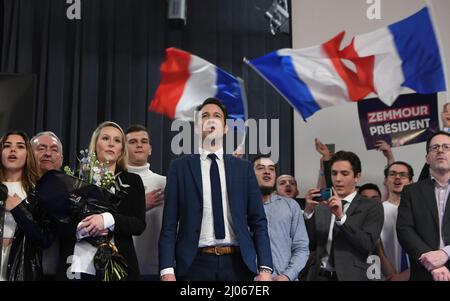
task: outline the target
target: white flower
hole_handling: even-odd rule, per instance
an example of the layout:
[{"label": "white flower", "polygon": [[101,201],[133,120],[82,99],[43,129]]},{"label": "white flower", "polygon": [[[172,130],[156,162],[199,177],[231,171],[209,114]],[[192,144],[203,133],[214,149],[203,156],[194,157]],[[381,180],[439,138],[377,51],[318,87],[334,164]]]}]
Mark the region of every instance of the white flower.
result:
[{"label": "white flower", "polygon": [[100,183],[101,177],[99,174],[93,174],[93,177],[92,178],[94,183]]}]

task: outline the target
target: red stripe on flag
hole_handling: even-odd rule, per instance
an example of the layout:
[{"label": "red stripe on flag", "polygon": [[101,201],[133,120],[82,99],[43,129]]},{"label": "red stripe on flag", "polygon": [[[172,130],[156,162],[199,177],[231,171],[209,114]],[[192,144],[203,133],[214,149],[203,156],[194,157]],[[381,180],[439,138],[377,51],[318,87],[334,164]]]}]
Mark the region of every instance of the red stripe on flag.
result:
[{"label": "red stripe on flag", "polygon": [[[346,31],[344,31],[322,45],[323,49],[332,62],[335,69],[344,82],[347,88],[350,100],[357,101],[362,99],[372,92],[375,92],[373,81],[374,56],[364,57],[359,57],[355,51],[353,42],[341,51],[339,49]],[[356,73],[350,69],[343,63],[342,59],[350,60],[355,65]]]},{"label": "red stripe on flag", "polygon": [[166,49],[166,58],[160,67],[161,77],[161,81],[155,93],[154,98],[151,102],[148,110],[165,115],[174,120],[177,105],[182,96],[186,84],[189,77],[190,77],[189,68],[191,57],[190,53],[189,53],[173,47]]}]

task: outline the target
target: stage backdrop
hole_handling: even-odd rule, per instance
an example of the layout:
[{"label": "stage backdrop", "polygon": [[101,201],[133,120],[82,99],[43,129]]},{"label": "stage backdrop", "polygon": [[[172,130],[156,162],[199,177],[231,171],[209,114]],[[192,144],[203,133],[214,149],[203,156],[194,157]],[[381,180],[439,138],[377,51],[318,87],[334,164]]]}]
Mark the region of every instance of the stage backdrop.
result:
[{"label": "stage backdrop", "polygon": [[7,131],[20,129],[26,132],[31,137],[35,131],[35,110],[34,105],[36,76],[28,74],[0,74],[0,137]]},{"label": "stage backdrop", "polygon": [[163,117],[146,111],[160,79],[159,67],[164,57],[165,49],[172,46],[186,50],[209,61],[230,73],[243,78],[246,84],[248,100],[248,115],[252,118],[282,118],[280,123],[283,133],[280,137],[280,171],[293,172],[292,121],[291,108],[258,75],[242,62],[243,57],[251,58],[261,56],[273,50],[292,46],[289,35],[271,35],[268,22],[264,17],[265,10],[274,0],[249,1],[235,0],[203,0],[187,1],[187,23],[185,27],[177,28],[169,27],[165,0],[81,0],[81,20],[69,20],[66,16],[67,0],[0,0],[0,72],[36,74],[37,79],[35,104],[36,130],[52,130],[63,140],[66,163],[72,165],[76,162],[75,156],[78,150],[87,147],[92,132],[99,123],[105,120],[114,120],[125,128],[134,123],[141,123],[147,126],[152,134],[153,153],[150,161],[153,170],[164,174],[173,156],[170,147],[170,139],[174,134],[170,132],[170,122]]}]

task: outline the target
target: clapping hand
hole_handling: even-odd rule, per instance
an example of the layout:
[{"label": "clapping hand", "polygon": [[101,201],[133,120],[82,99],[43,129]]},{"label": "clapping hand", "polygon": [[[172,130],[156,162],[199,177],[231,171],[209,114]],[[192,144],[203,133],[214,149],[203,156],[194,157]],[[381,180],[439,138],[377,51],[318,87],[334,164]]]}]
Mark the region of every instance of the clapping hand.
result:
[{"label": "clapping hand", "polygon": [[375,142],[375,146],[378,151],[382,151],[383,155],[386,157],[387,161],[388,164],[392,164],[390,163],[394,162],[394,157],[392,152],[391,147],[386,141],[382,140],[379,140]]},{"label": "clapping hand", "polygon": [[324,144],[317,138],[315,138],[315,147],[318,153],[319,152],[322,156],[321,161],[326,161],[330,160],[332,155],[328,147]]}]

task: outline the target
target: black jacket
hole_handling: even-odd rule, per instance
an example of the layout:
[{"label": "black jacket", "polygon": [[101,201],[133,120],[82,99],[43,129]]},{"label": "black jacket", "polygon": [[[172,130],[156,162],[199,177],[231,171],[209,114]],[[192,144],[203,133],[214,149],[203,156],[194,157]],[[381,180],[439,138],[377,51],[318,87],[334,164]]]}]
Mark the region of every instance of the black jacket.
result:
[{"label": "black jacket", "polygon": [[[8,261],[7,274],[8,281],[29,281],[40,280],[42,276],[42,249],[48,248],[51,244],[54,238],[54,233],[53,224],[45,212],[39,205],[35,199],[32,192],[28,192],[28,197],[12,210],[11,213],[16,221],[17,225],[12,244]],[[4,216],[5,212],[5,204],[7,193],[0,193],[0,220],[1,228],[3,229]],[[7,191],[6,187],[0,183],[2,191]]]},{"label": "black jacket", "polygon": [[[115,223],[115,227],[113,232],[115,244],[120,254],[126,259],[129,268],[129,272],[127,280],[139,280],[140,273],[136,253],[134,247],[132,236],[141,234],[145,228],[145,190],[141,179],[138,175],[122,171],[118,176],[123,184],[130,185],[124,189],[127,194],[122,200],[118,208],[118,213],[112,213]],[[58,280],[67,280],[67,271],[71,264],[70,256],[73,255],[76,238],[76,233],[77,223],[73,222],[66,224],[58,223],[58,230],[60,245],[60,261],[58,266],[57,277]]]},{"label": "black jacket", "polygon": [[[342,226],[334,225],[333,232],[334,256],[334,263],[338,279],[342,281],[364,281],[368,280],[366,273],[369,266],[366,261],[380,236],[384,220],[383,207],[380,202],[365,198],[357,194],[346,211],[347,219]],[[311,265],[307,279],[310,280],[317,280],[321,264],[321,259],[325,256],[331,219],[331,213],[323,204],[319,204],[315,208],[314,214],[311,219],[305,221],[310,241],[310,249],[316,252],[315,258]]]},{"label": "black jacket", "polygon": [[[442,234],[440,233],[439,224],[439,218],[435,192],[435,186],[431,178],[405,186],[402,191],[401,200],[398,210],[397,224],[396,226],[398,239],[401,245],[407,252],[410,260],[411,270],[410,281],[429,281],[433,280],[431,273],[420,263],[419,258],[422,254],[431,251],[439,250],[440,246],[440,236],[441,234],[445,246],[450,244],[450,210],[449,201],[448,199],[441,225]],[[450,260],[444,265],[450,270]]]}]

